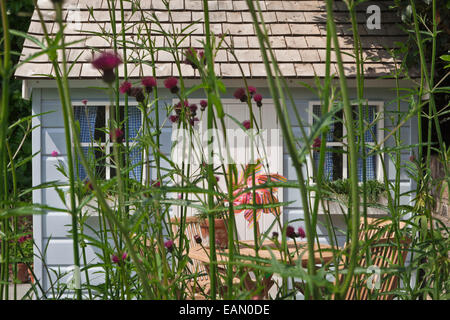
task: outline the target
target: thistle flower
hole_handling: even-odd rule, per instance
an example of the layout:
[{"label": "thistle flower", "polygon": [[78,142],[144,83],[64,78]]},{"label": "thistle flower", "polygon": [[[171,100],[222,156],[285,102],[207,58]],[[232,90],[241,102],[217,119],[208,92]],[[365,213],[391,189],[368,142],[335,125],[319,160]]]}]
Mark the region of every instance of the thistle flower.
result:
[{"label": "thistle flower", "polygon": [[142,84],[145,88],[147,93],[150,93],[152,91],[153,87],[156,87],[157,85],[156,79],[153,77],[144,77],[141,81]]},{"label": "thistle flower", "polygon": [[249,120],[246,120],[242,122],[242,124],[245,128],[245,129],[249,130],[251,126],[251,124]]},{"label": "thistle flower", "polygon": [[192,66],[192,68],[196,69],[197,67],[195,64],[195,62],[197,54],[197,49],[195,48],[189,48],[185,50],[185,55],[186,59],[185,59],[184,63]]},{"label": "thistle flower", "polygon": [[120,128],[116,128],[110,133],[110,137],[112,141],[121,142],[122,142],[123,137],[124,133]]},{"label": "thistle flower", "polygon": [[260,94],[255,94],[253,97],[253,99],[257,104],[258,107],[261,107],[262,105],[262,95]]},{"label": "thistle flower", "polygon": [[80,101],[84,104],[82,105],[85,105],[86,106],[88,102],[88,100],[86,99],[84,99]]},{"label": "thistle flower", "polygon": [[245,93],[245,89],[243,88],[239,88],[234,92],[234,96],[235,98],[240,100],[241,102],[245,102],[247,99],[247,97]]},{"label": "thistle flower", "polygon": [[106,83],[110,84],[114,82],[115,78],[114,68],[118,67],[122,63],[122,59],[114,52],[103,52],[96,58],[92,60],[92,64],[94,68],[103,72],[103,79]]},{"label": "thistle flower", "polygon": [[303,239],[304,238],[306,237],[306,234],[303,228],[301,227],[299,227],[298,230],[298,236]]},{"label": "thistle flower", "polygon": [[164,242],[165,249],[166,248],[170,253],[173,249],[173,247],[174,243],[173,240],[170,240],[170,239]]},{"label": "thistle flower", "polygon": [[253,96],[256,92],[256,88],[253,86],[248,86],[248,90],[251,96]]},{"label": "thistle flower", "polygon": [[125,251],[122,255],[122,259],[123,261],[127,259],[128,256],[126,252]]},{"label": "thistle flower", "polygon": [[202,243],[202,239],[199,235],[195,235],[194,238],[194,239],[197,244],[201,244]]},{"label": "thistle flower", "polygon": [[321,144],[321,139],[318,137],[314,139],[314,142],[312,146],[314,148],[320,148]]},{"label": "thistle flower", "polygon": [[173,123],[178,122],[179,118],[179,116],[177,115],[171,115],[169,118],[169,120]]},{"label": "thistle flower", "polygon": [[195,113],[197,111],[198,107],[196,104],[193,104],[189,106],[190,109],[192,113]]},{"label": "thistle flower", "polygon": [[125,94],[125,93],[130,95],[132,87],[132,84],[130,82],[126,81],[122,83],[119,89],[120,93]]},{"label": "thistle flower", "polygon": [[194,123],[200,120],[196,117],[192,118],[189,120],[190,125],[193,126],[196,124]]},{"label": "thistle flower", "polygon": [[273,232],[272,233],[272,238],[273,240],[278,239],[279,234],[277,234],[279,233],[275,231]]},{"label": "thistle flower", "polygon": [[135,98],[137,102],[144,102],[145,98],[145,96],[143,92],[143,89],[139,87],[132,87],[130,91],[130,96],[136,97]]},{"label": "thistle flower", "polygon": [[112,255],[111,258],[112,262],[116,264],[118,264],[120,261],[119,257],[115,255]]},{"label": "thistle flower", "polygon": [[208,104],[206,100],[202,100],[200,101],[201,111],[204,111],[206,108]]},{"label": "thistle flower", "polygon": [[287,237],[295,239],[296,235],[294,227],[290,226],[287,226],[286,231],[286,235]]},{"label": "thistle flower", "polygon": [[86,182],[85,180],[85,186],[86,186],[88,190],[92,190],[94,189],[92,184],[91,181],[87,180]]},{"label": "thistle flower", "polygon": [[159,188],[161,185],[160,181],[152,181],[151,186],[157,188]]},{"label": "thistle flower", "polygon": [[51,156],[53,157],[57,157],[59,154],[55,149],[53,152],[52,150]]},{"label": "thistle flower", "polygon": [[164,81],[164,83],[165,87],[168,89],[174,94],[178,92],[179,88],[177,87],[178,81],[176,78],[172,77],[168,78]]},{"label": "thistle flower", "polygon": [[21,244],[24,243],[27,239],[27,237],[26,236],[23,236],[19,237],[17,241],[19,241],[17,242]]}]

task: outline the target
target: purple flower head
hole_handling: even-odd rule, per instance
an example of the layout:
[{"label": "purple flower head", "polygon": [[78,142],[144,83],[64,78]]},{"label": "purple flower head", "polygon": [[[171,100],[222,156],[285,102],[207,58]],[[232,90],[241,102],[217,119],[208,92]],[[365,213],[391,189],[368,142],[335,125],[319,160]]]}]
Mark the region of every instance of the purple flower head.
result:
[{"label": "purple flower head", "polygon": [[299,227],[298,230],[298,236],[303,239],[304,238],[306,237],[306,234],[303,228],[301,227]]},{"label": "purple flower head", "polygon": [[247,99],[246,92],[245,94],[245,89],[243,88],[239,88],[234,92],[234,96],[237,100],[238,98],[241,102],[245,102]]},{"label": "purple flower head", "polygon": [[189,120],[190,125],[192,126],[196,125],[194,124],[200,120],[196,117],[192,118]]},{"label": "purple flower head", "polygon": [[176,78],[172,77],[168,78],[164,81],[164,83],[165,87],[170,90],[173,94],[177,93],[179,89],[178,90],[177,83],[178,85],[178,80]]},{"label": "purple flower head", "polygon": [[92,191],[93,190],[94,190],[93,186],[91,182],[92,181],[87,180],[85,183],[85,185],[87,188],[87,189]]},{"label": "purple flower head", "polygon": [[86,106],[88,102],[88,100],[86,99],[84,99],[80,102],[84,103],[82,104]]},{"label": "purple flower head", "polygon": [[194,238],[194,239],[197,244],[201,244],[202,243],[202,239],[199,235],[195,235]]},{"label": "purple flower head", "polygon": [[145,88],[147,93],[150,93],[152,91],[153,87],[156,87],[157,85],[156,79],[153,77],[144,77],[141,81],[142,84]]},{"label": "purple flower head", "polygon": [[278,239],[279,234],[277,233],[279,232],[274,231],[272,234],[272,239],[275,239],[273,240]]},{"label": "purple flower head", "polygon": [[59,154],[55,149],[53,152],[52,150],[51,156],[53,157],[57,157]]},{"label": "purple flower head", "polygon": [[177,115],[171,115],[169,118],[169,120],[173,123],[174,123],[178,122],[179,118],[179,116]]},{"label": "purple flower head", "polygon": [[294,227],[290,226],[287,226],[286,231],[286,236],[290,238],[295,238],[296,236],[296,235]]},{"label": "purple flower head", "polygon": [[217,182],[219,182],[220,178],[219,176],[215,176]]},{"label": "purple flower head", "polygon": [[248,86],[248,90],[251,96],[253,96],[256,92],[256,88],[253,86]]},{"label": "purple flower head", "polygon": [[109,84],[113,83],[116,77],[114,71],[114,69],[122,63],[121,59],[116,53],[112,52],[103,52],[96,58],[91,62],[94,68],[103,72],[103,80]]},{"label": "purple flower head", "polygon": [[197,49],[193,48],[189,48],[185,50],[185,59],[184,63],[190,65],[195,69],[198,67],[195,64],[195,62],[197,54]]},{"label": "purple flower head", "polygon": [[143,92],[143,89],[139,87],[134,87],[130,89],[130,96],[136,97],[135,98],[137,102],[143,102],[145,100],[145,96]]},{"label": "purple flower head", "polygon": [[120,128],[115,128],[110,134],[111,140],[114,141],[118,142],[122,142],[123,137],[124,133]]},{"label": "purple flower head", "polygon": [[159,188],[161,185],[160,181],[152,181],[152,184],[151,182],[152,187]]},{"label": "purple flower head", "polygon": [[124,94],[127,93],[125,94],[129,94],[131,93],[132,85],[130,82],[126,81],[122,83],[119,89],[120,93]]},{"label": "purple flower head", "polygon": [[197,111],[198,107],[196,104],[193,104],[189,106],[190,109],[192,113],[195,113]]},{"label": "purple flower head", "polygon": [[206,108],[208,104],[206,100],[202,100],[200,101],[201,111],[204,111]]},{"label": "purple flower head", "polygon": [[251,126],[251,124],[249,120],[244,120],[246,121],[242,122],[242,126],[243,125],[245,129],[249,130]]},{"label": "purple flower head", "polygon": [[20,238],[19,236],[18,243],[20,243],[20,244],[25,242],[28,238],[25,236],[21,236]]},{"label": "purple flower head", "polygon": [[318,137],[314,139],[314,142],[312,146],[314,148],[320,148],[321,144],[321,139]]},{"label": "purple flower head", "polygon": [[123,261],[127,259],[128,256],[126,252],[125,251],[122,255],[122,259]]},{"label": "purple flower head", "polygon": [[170,253],[173,249],[173,247],[174,243],[173,240],[170,240],[170,239],[164,242],[165,249],[166,248]]},{"label": "purple flower head", "polygon": [[120,57],[116,53],[112,52],[103,52],[98,56],[91,62],[94,68],[103,71],[111,70],[122,64],[122,61]]},{"label": "purple flower head", "polygon": [[120,261],[119,257],[115,255],[112,255],[111,258],[112,262],[116,264],[118,264]]},{"label": "purple flower head", "polygon": [[257,104],[258,107],[261,107],[262,105],[262,95],[260,94],[255,94],[253,97],[253,99]]}]

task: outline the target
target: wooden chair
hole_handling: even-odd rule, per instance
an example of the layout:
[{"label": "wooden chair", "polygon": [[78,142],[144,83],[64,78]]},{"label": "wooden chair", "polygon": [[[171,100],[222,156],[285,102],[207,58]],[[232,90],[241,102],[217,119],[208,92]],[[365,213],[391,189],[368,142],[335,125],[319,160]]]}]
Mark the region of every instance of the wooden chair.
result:
[{"label": "wooden chair", "polygon": [[[197,276],[187,283],[188,293],[195,299],[204,300],[206,295],[210,293],[210,282],[209,271],[206,265],[196,260],[192,260],[192,263],[188,266],[190,273]],[[185,217],[185,224],[184,228],[186,237],[188,241],[188,245],[189,249],[193,249],[202,246],[195,241],[195,236],[197,235],[201,236],[200,221],[198,217],[191,217]],[[171,220],[172,230],[178,242],[180,237],[176,236],[179,232],[181,222],[180,218],[172,218]],[[222,284],[219,289],[222,295],[228,289]],[[236,276],[233,280],[233,284],[237,284],[241,282],[240,278]],[[224,274],[227,272],[223,269],[219,268],[218,272]]]},{"label": "wooden chair", "polygon": [[[358,262],[358,267],[367,269],[372,266],[381,270],[397,266],[402,267],[406,258],[407,251],[410,241],[407,237],[400,235],[400,248],[398,248],[397,242],[393,228],[392,221],[376,218],[367,218],[367,229],[362,217],[360,225],[359,240],[362,245],[357,256]],[[366,300],[372,297],[378,300],[392,300],[395,295],[387,293],[397,288],[398,284],[398,276],[389,274],[382,274],[380,280],[378,273],[355,274],[354,275],[349,289],[344,300]],[[367,282],[370,278],[373,284],[378,282],[379,286],[378,290],[374,285],[370,289]],[[398,229],[403,230],[406,224],[400,221]],[[342,282],[345,275],[340,275],[338,281]]]},{"label": "wooden chair", "polygon": [[[210,284],[210,278],[206,268],[203,264],[196,260],[192,260],[192,264],[188,264],[188,268],[191,274],[196,274],[197,276],[193,279],[187,283],[188,288],[188,292],[196,299],[202,299],[204,295],[209,294]],[[197,235],[201,236],[200,222],[198,217],[186,217],[184,222],[185,224],[184,228],[186,237],[188,242],[187,247],[191,248],[195,248],[201,245],[195,241],[195,236]],[[171,219],[172,230],[175,236],[177,242],[179,242],[178,238],[180,237],[176,236],[179,232],[181,222],[180,218],[175,217]]]}]

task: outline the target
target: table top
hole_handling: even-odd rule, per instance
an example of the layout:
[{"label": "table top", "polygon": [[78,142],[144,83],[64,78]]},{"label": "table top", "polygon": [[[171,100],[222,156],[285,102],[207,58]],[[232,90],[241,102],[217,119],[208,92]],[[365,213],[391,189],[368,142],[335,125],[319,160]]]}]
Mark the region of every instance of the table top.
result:
[{"label": "table top", "polygon": [[[289,260],[284,253],[283,257],[276,245],[272,240],[265,240],[258,252],[259,257],[265,259],[272,259],[272,254],[277,260],[289,262]],[[307,242],[300,242],[288,241],[287,246],[290,254],[294,254],[291,260],[294,264],[298,259],[299,254],[302,260],[302,265],[306,266],[308,259]],[[315,256],[315,263],[317,264],[329,262],[333,257],[332,251],[326,249],[331,249],[331,246],[324,244],[320,244],[321,253],[317,244],[314,245]],[[209,247],[198,246],[190,249],[189,256],[190,258],[205,263],[210,263],[209,254]],[[246,240],[244,241],[239,241],[239,254],[241,256],[255,257],[256,253],[253,240]],[[225,264],[228,260],[228,249],[217,249],[216,253],[218,264]],[[239,259],[240,261],[249,262],[252,260]],[[297,244],[298,251],[296,248]]]}]

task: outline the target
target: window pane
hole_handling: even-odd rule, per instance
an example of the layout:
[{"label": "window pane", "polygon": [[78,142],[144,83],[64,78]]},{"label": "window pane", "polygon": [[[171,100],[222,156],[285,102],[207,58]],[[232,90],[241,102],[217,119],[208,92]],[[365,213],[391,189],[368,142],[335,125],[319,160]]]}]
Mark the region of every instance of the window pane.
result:
[{"label": "window pane", "polygon": [[100,179],[106,179],[106,157],[107,157],[101,148],[95,148],[95,158],[96,160],[95,165],[96,173],[96,177]]},{"label": "window pane", "polygon": [[[376,178],[376,155],[374,155],[366,158],[366,166],[365,164],[366,170],[366,180],[375,180]],[[363,159],[360,157],[358,160],[358,177],[359,181],[363,181]],[[368,154],[369,153],[371,149],[367,148],[366,149],[366,154]]]},{"label": "window pane", "polygon": [[[327,148],[336,151],[327,151],[325,154],[324,172],[324,176],[325,180],[331,180],[329,181],[341,179],[343,178],[343,149],[340,147]],[[320,156],[319,152],[313,152],[315,168],[318,168],[319,164]]]},{"label": "window pane", "polygon": [[[363,106],[362,109],[364,113],[364,127],[368,129],[366,130],[364,133],[364,140],[367,142],[375,142],[377,138],[377,124],[375,123],[373,124],[368,128],[369,124],[371,124],[374,120],[376,116],[376,106]],[[353,113],[355,124],[355,129],[358,130],[359,128],[359,117],[358,106],[354,106],[353,109]]]},{"label": "window pane", "polygon": [[95,124],[95,130],[94,137],[95,141],[100,141],[101,143],[105,142],[105,134],[104,130],[106,126],[105,119],[105,108],[104,106],[101,106],[97,107],[97,112]]},{"label": "window pane", "polygon": [[79,122],[80,130],[80,141],[83,143],[90,143],[94,137],[94,133],[97,115],[97,106],[74,106],[74,112],[75,120]]},{"label": "window pane", "polygon": [[[329,131],[327,135],[327,142],[342,142],[343,133],[342,112],[343,111],[338,111],[333,119],[333,121],[329,127]],[[316,117],[314,117],[313,118],[313,123],[314,125],[317,121],[316,116],[320,118],[322,115],[321,106],[319,105],[314,105],[313,108],[313,112]]]}]

